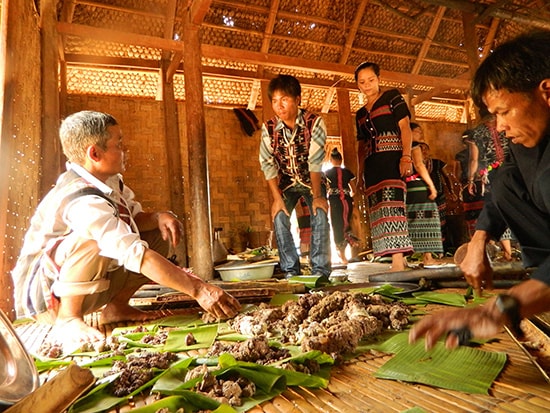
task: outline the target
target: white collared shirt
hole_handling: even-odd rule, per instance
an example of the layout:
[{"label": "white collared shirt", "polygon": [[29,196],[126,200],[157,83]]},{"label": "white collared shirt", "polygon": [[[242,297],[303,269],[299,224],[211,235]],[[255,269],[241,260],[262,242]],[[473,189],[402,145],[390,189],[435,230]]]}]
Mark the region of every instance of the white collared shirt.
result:
[{"label": "white collared shirt", "polygon": [[[70,232],[74,232],[86,239],[92,239],[96,241],[100,249],[100,254],[113,260],[109,268],[110,272],[121,265],[133,272],[140,272],[141,264],[147,243],[141,240],[137,227],[133,219],[138,213],[143,211],[140,203],[135,200],[135,195],[132,190],[122,184],[122,177],[118,175],[113,176],[104,184],[79,165],[73,164],[67,164],[68,171],[60,176],[56,185],[43,199],[32,218],[30,227],[26,234],[18,265],[24,262],[29,262],[28,257],[40,254],[61,237]],[[69,194],[75,192],[79,189],[93,185],[111,199],[117,205],[121,204],[127,206],[131,216],[130,225],[121,219],[108,201],[100,196],[82,196],[74,198],[63,207],[60,207],[62,201]],[[83,179],[77,179],[63,187],[59,187],[59,183],[71,169]],[[16,265],[12,273],[14,277],[21,276],[29,270],[25,268],[20,268]]]}]

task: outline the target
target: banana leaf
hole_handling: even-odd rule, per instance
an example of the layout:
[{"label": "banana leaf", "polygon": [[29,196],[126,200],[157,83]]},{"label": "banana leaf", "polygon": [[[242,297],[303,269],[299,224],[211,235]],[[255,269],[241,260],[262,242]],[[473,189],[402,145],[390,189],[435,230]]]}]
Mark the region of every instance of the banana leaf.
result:
[{"label": "banana leaf", "polygon": [[40,373],[61,367],[67,366],[73,362],[71,361],[55,359],[49,359],[45,360],[34,357],[34,363],[39,374]]},{"label": "banana leaf", "polygon": [[[229,369],[237,371],[238,373],[252,381],[260,388],[265,391],[270,391],[273,385],[281,384],[275,379],[268,379],[260,376],[265,376],[272,375],[285,377],[286,386],[300,386],[316,388],[325,388],[328,384],[328,380],[322,377],[307,374],[269,366],[259,365],[255,363],[249,362],[236,361],[234,357],[229,354],[225,353],[219,356],[219,364],[222,370],[217,373],[219,375],[224,375]],[[323,359],[320,352],[319,355],[323,361]],[[266,383],[270,385],[267,388]]]},{"label": "banana leaf", "polygon": [[425,351],[423,339],[413,344],[408,344],[408,333],[402,333],[377,346],[378,350],[396,354],[375,372],[375,377],[380,378],[419,383],[442,388],[475,394],[488,394],[490,387],[505,365],[507,358],[506,353],[496,352],[490,352],[463,346],[453,350],[446,349],[443,341],[439,341],[431,350]]},{"label": "banana leaf", "polygon": [[[103,412],[123,403],[135,395],[140,393],[146,389],[154,386],[157,381],[171,369],[164,370],[158,369],[153,369],[155,375],[152,379],[135,390],[127,396],[119,397],[112,395],[109,386],[121,373],[114,374],[96,382],[96,386],[89,392],[74,403],[69,409],[68,413],[98,413]],[[187,365],[192,362],[192,359],[184,359],[172,364],[172,366],[179,365]]]},{"label": "banana leaf", "polygon": [[456,293],[446,293],[427,291],[423,291],[421,292],[414,292],[412,296],[418,300],[422,303],[432,303],[441,304],[460,307],[464,307],[466,304],[466,300],[463,294]]},{"label": "banana leaf", "polygon": [[[190,328],[173,330],[169,332],[166,342],[162,348],[163,351],[178,352],[211,347],[217,337],[218,331],[218,326],[215,324],[209,324]],[[185,341],[186,335],[192,333],[195,339],[196,344],[186,345]]]},{"label": "banana leaf", "polygon": [[281,306],[288,301],[293,300],[291,301],[296,301],[300,298],[301,294],[281,293],[277,294],[276,294],[271,298],[270,303],[271,305],[280,306]]},{"label": "banana leaf", "polygon": [[198,314],[191,315],[178,315],[170,316],[157,320],[153,323],[148,324],[144,323],[134,326],[118,327],[114,329],[111,334],[113,336],[118,336],[131,334],[129,332],[138,328],[145,329],[152,334],[156,333],[160,327],[187,327],[204,325],[205,323]]},{"label": "banana leaf", "polygon": [[288,280],[289,283],[303,283],[307,288],[312,289],[330,285],[330,281],[328,277],[324,275],[322,276],[300,275],[290,277]]},{"label": "banana leaf", "polygon": [[161,348],[163,345],[155,345],[147,343],[140,341],[146,336],[151,335],[155,335],[154,330],[149,332],[144,332],[128,333],[118,336],[119,341],[126,343],[127,347],[146,348],[151,348],[149,349],[157,348]]},{"label": "banana leaf", "polygon": [[[183,396],[171,396],[159,400],[149,405],[135,409],[132,409],[132,412],[137,413],[155,413],[162,409],[168,409],[169,412],[175,412],[179,409],[183,407],[185,413],[191,413],[195,411],[194,405],[190,404],[187,398]],[[215,400],[209,399],[211,401],[215,403]]]}]

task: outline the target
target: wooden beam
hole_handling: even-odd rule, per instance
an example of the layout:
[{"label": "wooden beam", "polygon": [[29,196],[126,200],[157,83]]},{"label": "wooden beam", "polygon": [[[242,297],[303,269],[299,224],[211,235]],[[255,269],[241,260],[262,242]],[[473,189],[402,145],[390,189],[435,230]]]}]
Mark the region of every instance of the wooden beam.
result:
[{"label": "wooden beam", "polygon": [[[174,74],[181,61],[183,55],[183,51],[178,51],[173,54],[171,61],[167,68],[165,66],[165,61],[170,59],[171,52],[168,50],[162,50],[163,69],[161,73],[165,78],[162,82],[172,83]],[[175,18],[177,7],[177,0],[169,0],[166,6],[166,22],[164,28],[164,39],[175,40],[179,40],[174,38],[174,30]]]},{"label": "wooden beam", "polygon": [[[489,13],[492,17],[498,18],[502,20],[508,20],[529,27],[536,26],[534,27],[545,29],[550,29],[550,21],[542,17],[530,15],[522,15],[516,11],[503,10],[499,8],[494,10]],[[425,2],[434,5],[438,5],[457,10],[478,15],[484,12],[486,8],[486,6],[480,3],[476,3],[465,0],[422,0]]]},{"label": "wooden beam", "polygon": [[157,13],[134,8],[125,6],[119,6],[111,4],[103,3],[98,1],[88,0],[74,0],[77,4],[114,11],[117,11],[121,13],[132,14],[141,15],[139,16],[148,17],[160,18],[164,17],[164,14],[160,12]]},{"label": "wooden beam", "polygon": [[445,12],[446,8],[440,6],[437,10],[424,41],[418,55],[412,70],[411,73],[414,74],[419,74],[423,61],[426,56],[439,27]]},{"label": "wooden beam", "polygon": [[355,38],[366,8],[366,7],[370,0],[361,0],[361,2],[357,8],[354,17],[354,19],[349,30],[343,50],[339,62],[341,64],[346,64],[352,49]]},{"label": "wooden beam", "polygon": [[[330,62],[313,61],[309,59],[297,58],[278,55],[274,55],[246,50],[203,44],[201,48],[203,58],[223,59],[259,65],[264,65],[290,69],[348,77],[353,76],[354,67]],[[112,30],[95,28],[90,26],[62,23],[58,23],[58,31],[61,33],[100,40],[160,49],[166,49],[177,51],[183,49],[183,43],[178,41],[163,39],[156,37],[127,33]],[[447,88],[464,89],[468,88],[468,82],[458,79],[444,78],[432,76],[413,75],[399,72],[383,71],[383,78],[390,82],[396,82],[408,85],[444,86]]]},{"label": "wooden beam", "polygon": [[325,98],[325,100],[323,106],[321,110],[321,113],[328,113],[333,100],[335,95],[336,95],[336,91],[335,87],[331,87],[327,92]]},{"label": "wooden beam", "polygon": [[170,64],[165,73],[166,79],[166,81],[172,82],[173,81],[173,77],[180,66],[182,62],[183,55],[183,51],[178,51],[174,52],[171,59]]},{"label": "wooden beam", "polygon": [[264,122],[269,119],[273,117],[275,114],[273,110],[272,105],[267,93],[269,82],[268,80],[262,80],[261,83],[261,88],[262,102],[264,103],[262,106],[262,122]]},{"label": "wooden beam", "polygon": [[191,5],[190,10],[190,20],[192,24],[197,25],[201,25],[211,5],[212,0],[194,0],[190,1]]},{"label": "wooden beam", "polygon": [[[268,53],[271,40],[279,6],[279,0],[272,0],[271,3],[267,20],[265,29],[263,35],[262,44],[259,52]],[[257,68],[257,78],[264,78],[264,66],[260,65]],[[253,103],[249,102],[249,106]]]},{"label": "wooden beam", "polygon": [[[88,66],[96,68],[127,70],[134,70],[155,71],[160,69],[159,61],[125,58],[120,58],[90,55],[71,54],[67,54],[67,62],[76,67],[83,67]],[[255,80],[270,79],[276,76],[276,73],[268,72],[264,72],[264,77],[255,76],[255,73],[248,70],[227,69],[216,66],[202,66],[203,77],[215,79],[224,78],[254,82]],[[298,76],[301,85],[307,87],[324,87],[328,88],[335,84],[333,81],[328,79],[307,77],[302,77]],[[357,88],[355,82],[349,82],[344,80],[340,80],[338,85],[355,91]],[[175,69],[183,75],[183,65],[181,62]]]},{"label": "wooden beam", "polygon": [[494,42],[498,28],[500,23],[500,19],[496,18],[493,18],[488,32],[482,50],[482,57],[480,58],[484,59],[490,52],[493,47]]},{"label": "wooden beam", "polygon": [[260,51],[263,53],[267,53],[269,51],[269,47],[271,36],[272,35],[279,7],[280,0],[272,0],[271,3],[265,29],[261,47]]},{"label": "wooden beam", "polygon": [[253,85],[251,89],[249,100],[247,107],[247,109],[251,110],[255,110],[258,100],[258,99],[261,94],[261,82],[258,78],[253,80]]},{"label": "wooden beam", "polygon": [[[203,57],[220,58],[252,64],[261,64],[275,67],[296,69],[318,74],[319,73],[328,74],[346,77],[352,77],[354,72],[355,67],[336,63],[316,61],[300,58],[296,58],[270,54],[270,55],[257,52],[240,50],[217,46],[202,44]],[[386,71],[382,70],[381,77],[390,82],[396,82],[408,85],[416,85],[437,86],[443,84],[450,88],[464,89],[468,87],[468,82],[458,79],[443,78],[431,76],[413,75],[406,73]]]},{"label": "wooden beam", "polygon": [[467,55],[470,73],[471,78],[479,65],[479,54],[477,37],[473,21],[475,17],[473,14],[466,12],[462,12],[463,27],[464,33],[464,42]]},{"label": "wooden beam", "polygon": [[57,23],[57,31],[62,34],[78,36],[84,38],[89,38],[109,42],[119,43],[131,45],[135,45],[163,50],[179,51],[183,51],[183,43],[179,41],[144,35],[133,33],[107,29],[97,28],[91,26],[62,22]]},{"label": "wooden beam", "polygon": [[483,21],[486,18],[491,16],[493,12],[507,4],[511,2],[513,0],[500,0],[486,7],[484,11],[477,16],[473,21],[472,23],[475,25],[479,22]]}]

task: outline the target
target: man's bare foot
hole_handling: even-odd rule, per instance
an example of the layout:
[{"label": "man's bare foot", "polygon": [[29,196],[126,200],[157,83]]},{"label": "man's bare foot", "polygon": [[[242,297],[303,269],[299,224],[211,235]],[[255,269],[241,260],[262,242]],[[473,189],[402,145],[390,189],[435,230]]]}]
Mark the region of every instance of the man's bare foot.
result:
[{"label": "man's bare foot", "polygon": [[69,354],[83,348],[86,344],[96,343],[104,340],[105,338],[101,332],[94,328],[86,324],[82,318],[75,317],[66,319],[59,318],[57,319],[51,332],[49,341],[60,343],[63,349],[63,354]]},{"label": "man's bare foot", "polygon": [[143,321],[162,318],[164,314],[160,311],[142,311],[129,305],[118,305],[111,303],[106,305],[104,309],[101,311],[100,324],[106,324],[124,321]]}]

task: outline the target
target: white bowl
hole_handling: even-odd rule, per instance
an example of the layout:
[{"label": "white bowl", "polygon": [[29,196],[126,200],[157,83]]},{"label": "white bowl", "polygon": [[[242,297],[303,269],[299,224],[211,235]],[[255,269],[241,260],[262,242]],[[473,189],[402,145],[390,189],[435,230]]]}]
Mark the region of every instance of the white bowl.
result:
[{"label": "white bowl", "polygon": [[276,261],[250,263],[240,260],[231,262],[215,267],[215,268],[220,274],[221,279],[224,281],[244,281],[268,279],[272,277],[274,272],[274,268],[277,263]]}]

